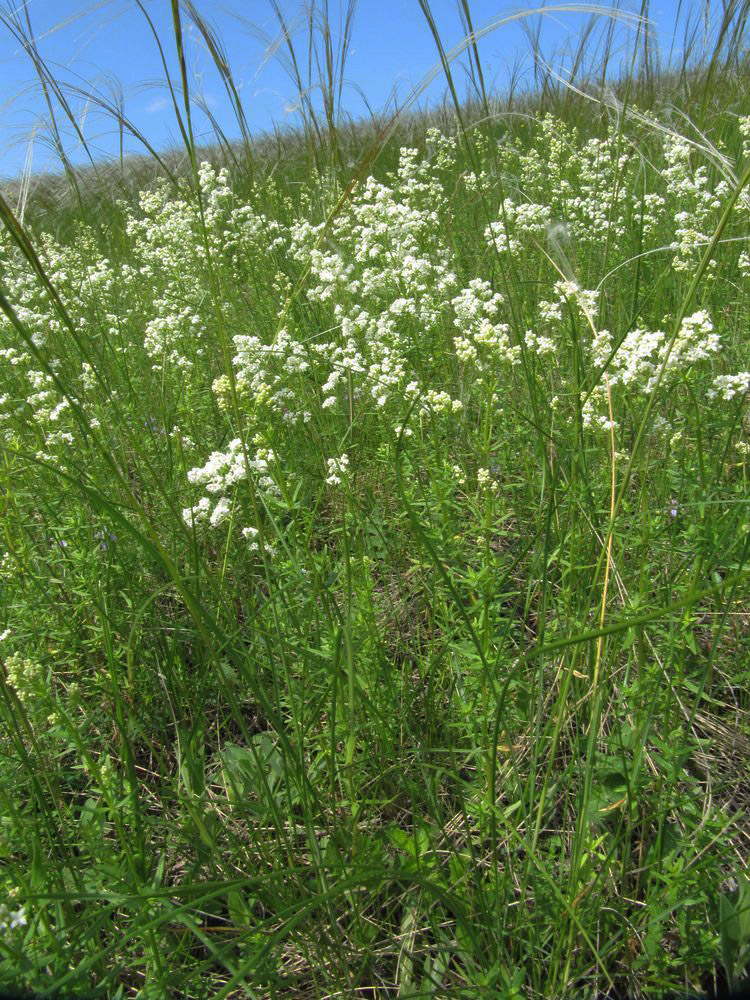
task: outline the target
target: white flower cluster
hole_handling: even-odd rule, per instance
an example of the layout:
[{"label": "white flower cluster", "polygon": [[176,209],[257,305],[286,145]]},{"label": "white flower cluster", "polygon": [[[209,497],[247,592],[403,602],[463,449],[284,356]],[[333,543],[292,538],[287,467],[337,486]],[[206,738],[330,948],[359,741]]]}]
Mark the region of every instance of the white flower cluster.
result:
[{"label": "white flower cluster", "polygon": [[449,393],[444,390],[428,390],[422,397],[421,414],[426,415],[429,413],[438,414],[451,413],[455,414],[463,411],[463,405],[462,401],[451,397]]},{"label": "white flower cluster", "polygon": [[144,347],[157,372],[168,366],[191,368],[195,359],[196,342],[202,336],[202,323],[198,313],[198,306],[205,296],[207,285],[197,249],[199,245],[198,222],[194,208],[185,200],[173,198],[166,184],[161,183],[154,190],[141,193],[139,201],[141,215],[138,219],[131,210],[127,215],[126,231],[133,245],[132,264],[127,265],[124,275],[125,282],[142,298],[144,307],[151,315],[144,332]]},{"label": "white flower cluster", "polygon": [[[182,513],[187,526],[218,527],[234,518],[252,551],[273,551],[248,522],[242,482],[278,498],[281,471],[274,454],[285,454],[284,475],[316,476],[316,485],[342,486],[349,474],[347,454],[292,473],[285,464],[314,444],[333,455],[365,422],[378,444],[414,433],[405,424],[410,411],[422,432],[433,417],[441,435],[465,408],[469,424],[478,405],[494,404],[521,383],[509,371],[520,362],[523,347],[536,358],[530,374],[567,401],[571,326],[600,381],[582,407],[586,426],[611,428],[606,383],[622,395],[651,392],[661,367],[670,378],[716,356],[722,344],[705,310],[686,317],[668,354],[669,336],[659,329],[618,330],[609,289],[631,273],[620,268],[637,255],[644,274],[654,261],[642,240],[655,232],[678,273],[694,267],[726,192],[688,141],[665,134],[663,171],[632,157],[618,122],[598,138],[581,144],[576,131],[550,116],[524,125],[534,135],[520,152],[510,134],[497,147],[487,136],[477,135],[481,184],[499,211],[484,232],[483,254],[522,280],[508,301],[453,248],[448,237],[463,190],[448,198],[439,177],[457,164],[457,141],[431,129],[425,160],[412,148],[402,148],[397,169],[383,180],[370,177],[339,205],[339,192],[326,176],[304,183],[294,204],[266,177],[242,205],[226,171],[201,163],[199,175],[202,215],[193,194],[161,184],[142,194],[137,209],[124,208],[130,262],[114,268],[85,230],[67,247],[43,237],[42,257],[78,330],[146,372],[145,387],[187,400],[174,419],[198,438],[187,411],[212,383],[232,440],[190,471],[187,482],[202,493]],[[51,378],[24,348],[5,321],[0,319],[0,419],[5,437],[25,433],[36,447],[70,449],[76,442],[71,411]],[[93,354],[70,371],[69,333],[30,269],[14,249],[0,240],[0,264],[19,315],[54,368],[62,358],[91,422],[107,403],[109,371]],[[747,393],[747,373],[717,377],[709,394],[728,401]],[[238,434],[237,423],[263,433],[246,456]],[[579,280],[561,280],[538,247],[546,241],[563,271]],[[217,344],[228,330],[232,371],[225,371]],[[256,206],[275,202],[287,224],[264,216]],[[737,261],[741,280],[750,277],[750,255],[744,250]],[[163,426],[163,443],[178,439],[188,448],[189,437]],[[480,489],[494,489],[488,469],[476,474]],[[602,277],[602,260],[607,270],[606,296],[592,289]],[[739,120],[744,143],[750,144],[750,120]],[[220,281],[209,281],[207,251]],[[642,177],[653,179],[655,190],[643,192]],[[614,331],[596,328],[601,313]]]},{"label": "white flower cluster", "polygon": [[237,277],[245,278],[249,261],[259,254],[271,252],[287,243],[283,226],[258,214],[246,205],[235,207],[226,167],[217,172],[207,161],[199,166],[199,182],[203,211],[202,221],[191,198],[174,197],[166,183],[158,183],[153,190],[142,193],[139,200],[139,215],[126,208],[126,231],[132,243],[132,263],[124,266],[120,276],[126,287],[139,297],[151,316],[145,327],[144,346],[157,372],[169,365],[188,370],[205,354],[206,322],[201,307],[209,298],[211,287],[205,261],[204,238],[211,254],[224,257]]},{"label": "white flower cluster", "polygon": [[48,690],[47,685],[47,672],[41,664],[27,657],[23,657],[20,653],[14,653],[5,659],[4,665],[8,683],[13,687],[20,702],[27,708],[31,709],[36,701],[45,696]]},{"label": "white flower cluster", "polygon": [[61,397],[55,386],[52,376],[40,371],[31,370],[27,374],[28,380],[33,391],[26,399],[26,403],[33,410],[35,422],[44,423],[55,423],[59,417],[69,406],[67,399]]},{"label": "white flower cluster", "polygon": [[11,909],[7,903],[0,903],[0,932],[4,933],[9,930],[13,930],[27,925],[27,919],[25,907],[21,907],[15,910]]},{"label": "white flower cluster", "polygon": [[531,330],[526,330],[524,337],[524,341],[527,348],[534,353],[541,357],[554,354],[557,349],[555,342],[550,338],[544,335],[538,334]]},{"label": "white flower cluster", "polygon": [[713,189],[710,184],[707,167],[703,164],[693,168],[691,161],[691,144],[681,137],[668,136],[665,141],[665,156],[667,163],[663,173],[670,195],[681,207],[675,215],[675,238],[671,246],[675,252],[672,264],[676,271],[688,271],[693,267],[709,240],[709,234],[713,228],[711,220],[721,205],[721,199],[727,192],[727,185],[723,180]]},{"label": "white flower cluster", "polygon": [[415,150],[403,149],[394,185],[390,187],[370,178],[333,222],[326,247],[320,247],[326,224],[312,225],[306,219],[293,224],[290,230],[292,258],[309,268],[314,281],[306,290],[308,300],[316,302],[358,300],[360,306],[374,306],[369,310],[374,315],[400,298],[399,314],[407,313],[424,326],[432,326],[439,317],[444,294],[455,285],[456,278],[450,266],[450,255],[440,236],[440,221],[438,210],[445,200],[439,185],[432,176],[428,164],[418,162]]},{"label": "white flower cluster", "polygon": [[561,279],[555,282],[554,289],[559,298],[560,306],[564,303],[574,303],[578,308],[581,314],[591,321],[597,317],[599,295],[598,291],[581,288],[575,281]]},{"label": "white flower cluster", "polygon": [[508,197],[503,200],[499,218],[485,229],[485,239],[501,253],[517,254],[523,247],[522,237],[543,237],[552,221],[551,209],[548,205],[531,203],[517,203]]},{"label": "white flower cluster", "polygon": [[168,363],[176,367],[191,368],[194,359],[182,353],[190,342],[199,340],[201,336],[201,319],[187,306],[175,308],[167,299],[156,299],[153,305],[158,314],[146,324],[144,343],[145,351],[154,361],[153,370],[158,372]]},{"label": "white flower cluster", "polygon": [[738,121],[739,131],[742,138],[742,154],[745,159],[750,159],[750,116],[741,116]]},{"label": "white flower cluster", "polygon": [[428,154],[438,170],[449,170],[455,166],[457,147],[456,137],[444,135],[438,128],[428,128],[425,137]]},{"label": "white flower cluster", "polygon": [[605,239],[609,236],[621,237],[627,228],[624,213],[624,195],[622,187],[615,180],[627,167],[630,155],[618,151],[614,137],[609,136],[604,139],[593,138],[583,145],[576,155],[577,167],[576,194],[568,198],[568,205],[574,219],[573,228],[577,236],[589,239]]},{"label": "white flower cluster", "polygon": [[203,161],[198,167],[198,179],[203,201],[204,218],[208,226],[214,228],[219,224],[223,224],[233,201],[233,195],[229,182],[229,170],[225,167],[221,168],[217,173],[214,167],[207,161]]},{"label": "white flower cluster", "polygon": [[608,432],[617,426],[616,422],[610,419],[608,412],[608,395],[605,386],[599,382],[584,402],[582,409],[582,418],[583,426],[587,428],[595,428]]},{"label": "white flower cluster", "polygon": [[[694,363],[706,360],[720,350],[721,342],[707,313],[701,310],[684,319],[667,358],[668,338],[664,331],[648,331],[635,328],[625,336],[611,360],[608,370],[610,385],[633,386],[647,393],[653,389],[658,372],[664,364],[666,374],[684,370]],[[608,330],[600,330],[592,343],[592,359],[597,366],[603,366],[612,351],[612,339]]]},{"label": "white flower cluster", "polygon": [[252,457],[246,457],[240,437],[231,441],[226,451],[214,451],[203,466],[191,469],[188,473],[188,481],[193,485],[203,486],[209,496],[203,496],[193,505],[184,509],[182,516],[187,526],[207,524],[216,528],[229,517],[232,511],[232,502],[226,494],[253,474],[259,489],[271,494],[278,494],[278,487],[273,477],[268,474],[273,457],[269,449],[262,447],[258,448]]},{"label": "white flower cluster", "polygon": [[742,372],[734,374],[716,376],[713,387],[708,393],[709,398],[715,398],[717,395],[725,401],[729,401],[738,395],[745,396],[750,390],[750,372]]},{"label": "white flower cluster", "polygon": [[[74,440],[69,402],[58,389],[52,376],[32,367],[33,359],[27,354],[11,347],[0,350],[0,364],[7,363],[4,385],[7,391],[0,393],[0,423],[15,423],[16,428],[23,425],[31,429],[37,446],[41,440],[44,448],[35,450],[37,457],[43,460],[51,460],[47,450],[54,450],[56,446],[62,446],[61,455],[65,455],[66,451]],[[7,441],[12,440],[14,432],[8,428],[3,435]]]},{"label": "white flower cluster", "polygon": [[[100,255],[92,233],[79,226],[70,245],[61,245],[48,233],[40,234],[37,250],[40,261],[69,316],[73,316],[79,331],[85,328],[92,314],[110,321],[114,314],[107,310],[116,282],[116,275],[109,261]],[[31,336],[31,340],[37,348],[63,346],[67,330],[62,318],[45,288],[40,283],[32,267],[17,247],[0,246],[0,267],[18,318]]]},{"label": "white flower cluster", "polygon": [[286,423],[305,422],[310,419],[310,412],[300,407],[305,395],[295,392],[296,383],[294,377],[302,375],[310,369],[309,350],[292,337],[285,329],[281,329],[272,345],[264,344],[257,335],[236,335],[233,340],[237,352],[233,359],[237,387],[240,394],[252,399],[256,406],[265,406],[277,412]]},{"label": "white flower cluster", "polygon": [[454,324],[461,333],[453,339],[458,359],[464,363],[472,363],[481,369],[486,365],[493,366],[499,361],[512,365],[519,363],[521,347],[510,343],[509,324],[496,321],[503,302],[502,295],[493,292],[489,282],[475,278],[451,303],[455,312]]},{"label": "white flower cluster", "polygon": [[347,474],[349,463],[348,454],[344,453],[338,458],[332,458],[327,460],[327,471],[326,484],[333,486],[337,486],[341,485]]},{"label": "white flower cluster", "polygon": [[667,371],[673,371],[682,369],[696,362],[707,360],[713,355],[719,352],[721,345],[720,336],[715,332],[713,324],[706,310],[701,310],[689,316],[684,318],[682,322],[666,365]]},{"label": "white flower cluster", "polygon": [[[610,387],[619,385],[649,394],[655,387],[659,371],[663,368],[665,376],[684,372],[696,363],[708,360],[720,351],[721,342],[706,311],[701,310],[683,319],[671,350],[667,355],[669,339],[664,331],[631,330],[613,353],[613,338],[608,330],[599,330],[593,339],[590,348],[591,361],[599,368],[606,368]],[[584,404],[583,414],[585,426],[597,426],[608,430],[612,425],[608,416],[603,416],[600,411],[608,405],[605,387],[599,383]],[[715,381],[715,388],[708,393],[709,398],[719,394],[726,400],[742,390],[744,373],[735,376],[720,376]]]},{"label": "white flower cluster", "polygon": [[498,483],[487,468],[480,467],[477,471],[477,483],[480,490],[485,490],[492,494],[497,494],[499,491],[499,485]]},{"label": "white flower cluster", "polygon": [[[260,534],[257,528],[253,526],[247,526],[242,529],[242,535],[249,543],[248,547],[251,552],[261,552]],[[263,550],[270,559],[276,555],[276,549],[264,540],[263,545]]]}]

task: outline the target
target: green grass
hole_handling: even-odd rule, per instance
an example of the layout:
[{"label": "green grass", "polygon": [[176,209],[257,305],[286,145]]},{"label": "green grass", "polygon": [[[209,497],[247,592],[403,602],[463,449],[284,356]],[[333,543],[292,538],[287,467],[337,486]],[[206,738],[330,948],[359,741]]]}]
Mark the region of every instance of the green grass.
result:
[{"label": "green grass", "polygon": [[[750,736],[750,523],[748,497],[750,71],[743,56],[745,7],[728,7],[712,54],[663,71],[638,31],[626,73],[600,98],[613,36],[585,34],[568,87],[542,66],[534,93],[492,99],[470,38],[472,93],[463,99],[428,3],[424,3],[456,107],[351,127],[338,110],[347,49],[333,52],[325,21],[310,17],[325,101],[307,106],[304,131],[258,149],[217,136],[211,168],[193,141],[187,70],[173,85],[186,155],[78,171],[66,161],[70,198],[45,182],[5,193],[0,251],[0,636],[3,729],[0,735],[0,984],[107,997],[545,997],[637,995],[704,985],[718,967],[739,980],[750,957],[750,884],[747,879]],[[220,43],[192,8],[173,6],[178,54],[186,12],[196,18],[222,67]]]}]

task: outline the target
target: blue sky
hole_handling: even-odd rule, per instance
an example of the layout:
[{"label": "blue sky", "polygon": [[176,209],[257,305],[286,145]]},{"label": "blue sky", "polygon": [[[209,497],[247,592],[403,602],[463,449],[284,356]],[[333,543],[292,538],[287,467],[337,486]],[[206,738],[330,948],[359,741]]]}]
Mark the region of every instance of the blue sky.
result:
[{"label": "blue sky", "polygon": [[[135,0],[0,0],[0,14],[25,18],[27,10],[40,52],[58,81],[89,93],[93,89],[110,98],[120,95],[126,115],[159,151],[179,144],[179,136],[166,87],[158,49]],[[417,0],[359,0],[345,72],[343,107],[357,118],[365,113],[363,94],[373,109],[382,109],[394,92],[403,101],[437,62],[435,45]],[[298,122],[296,92],[277,56],[269,52],[269,44],[279,39],[279,27],[268,0],[195,0],[196,6],[222,37],[252,131],[261,132]],[[34,171],[55,167],[58,159],[50,149],[46,107],[30,61],[9,29],[0,25],[0,176],[13,177],[31,156]],[[480,53],[487,82],[501,92],[507,84],[512,66],[519,65],[528,84],[532,81],[528,39],[521,20],[499,27],[481,40]],[[239,133],[210,56],[189,18],[185,15],[186,48],[191,92],[202,97],[220,125],[231,138]],[[118,128],[81,95],[69,99],[92,151],[98,159],[116,155],[119,145]],[[542,49],[553,65],[563,67],[565,46],[574,45],[585,19],[578,13],[556,13],[543,17]],[[171,72],[177,80],[170,0],[142,0],[164,44]],[[464,35],[456,0],[430,0],[445,48],[458,44]],[[676,22],[677,0],[655,0],[650,11],[656,36],[666,55],[670,47]],[[470,0],[474,29],[523,9],[520,5],[488,0]],[[285,16],[299,27],[293,39],[304,52],[303,1],[277,0]],[[66,147],[73,162],[85,162],[85,155],[70,125],[66,124]],[[446,81],[440,75],[420,97],[421,105],[441,99]],[[209,119],[195,108],[195,132],[210,141]],[[345,0],[329,0],[330,22],[337,32]],[[633,30],[621,25],[618,33],[622,53]],[[623,10],[639,10],[639,4],[625,0]],[[135,139],[127,139],[126,150],[141,149]],[[524,20],[531,27],[535,18]]]}]

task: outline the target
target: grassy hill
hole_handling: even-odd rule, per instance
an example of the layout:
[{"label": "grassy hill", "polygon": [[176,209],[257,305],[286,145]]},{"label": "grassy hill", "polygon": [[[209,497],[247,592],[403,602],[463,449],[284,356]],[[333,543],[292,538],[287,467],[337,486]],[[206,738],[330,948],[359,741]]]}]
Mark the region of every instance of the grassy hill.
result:
[{"label": "grassy hill", "polygon": [[313,110],[302,133],[195,150],[184,105],[185,151],[6,184],[0,240],[0,714],[0,985],[114,997],[594,997],[654,994],[740,978],[750,956],[750,883],[747,876],[750,737],[750,516],[748,505],[750,353],[750,74],[744,54],[745,7],[729,7],[712,56],[660,71],[652,55],[635,51],[631,71],[602,88],[609,51],[570,88],[546,72],[534,93],[491,98],[481,92],[455,107],[352,125]]}]

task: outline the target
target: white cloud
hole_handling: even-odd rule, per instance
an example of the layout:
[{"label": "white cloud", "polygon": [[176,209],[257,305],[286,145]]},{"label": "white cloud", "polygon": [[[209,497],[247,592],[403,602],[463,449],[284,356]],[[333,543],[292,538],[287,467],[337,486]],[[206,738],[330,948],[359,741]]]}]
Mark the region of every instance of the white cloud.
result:
[{"label": "white cloud", "polygon": [[168,107],[168,101],[164,98],[155,98],[145,108],[146,113],[153,114],[162,111]]}]

